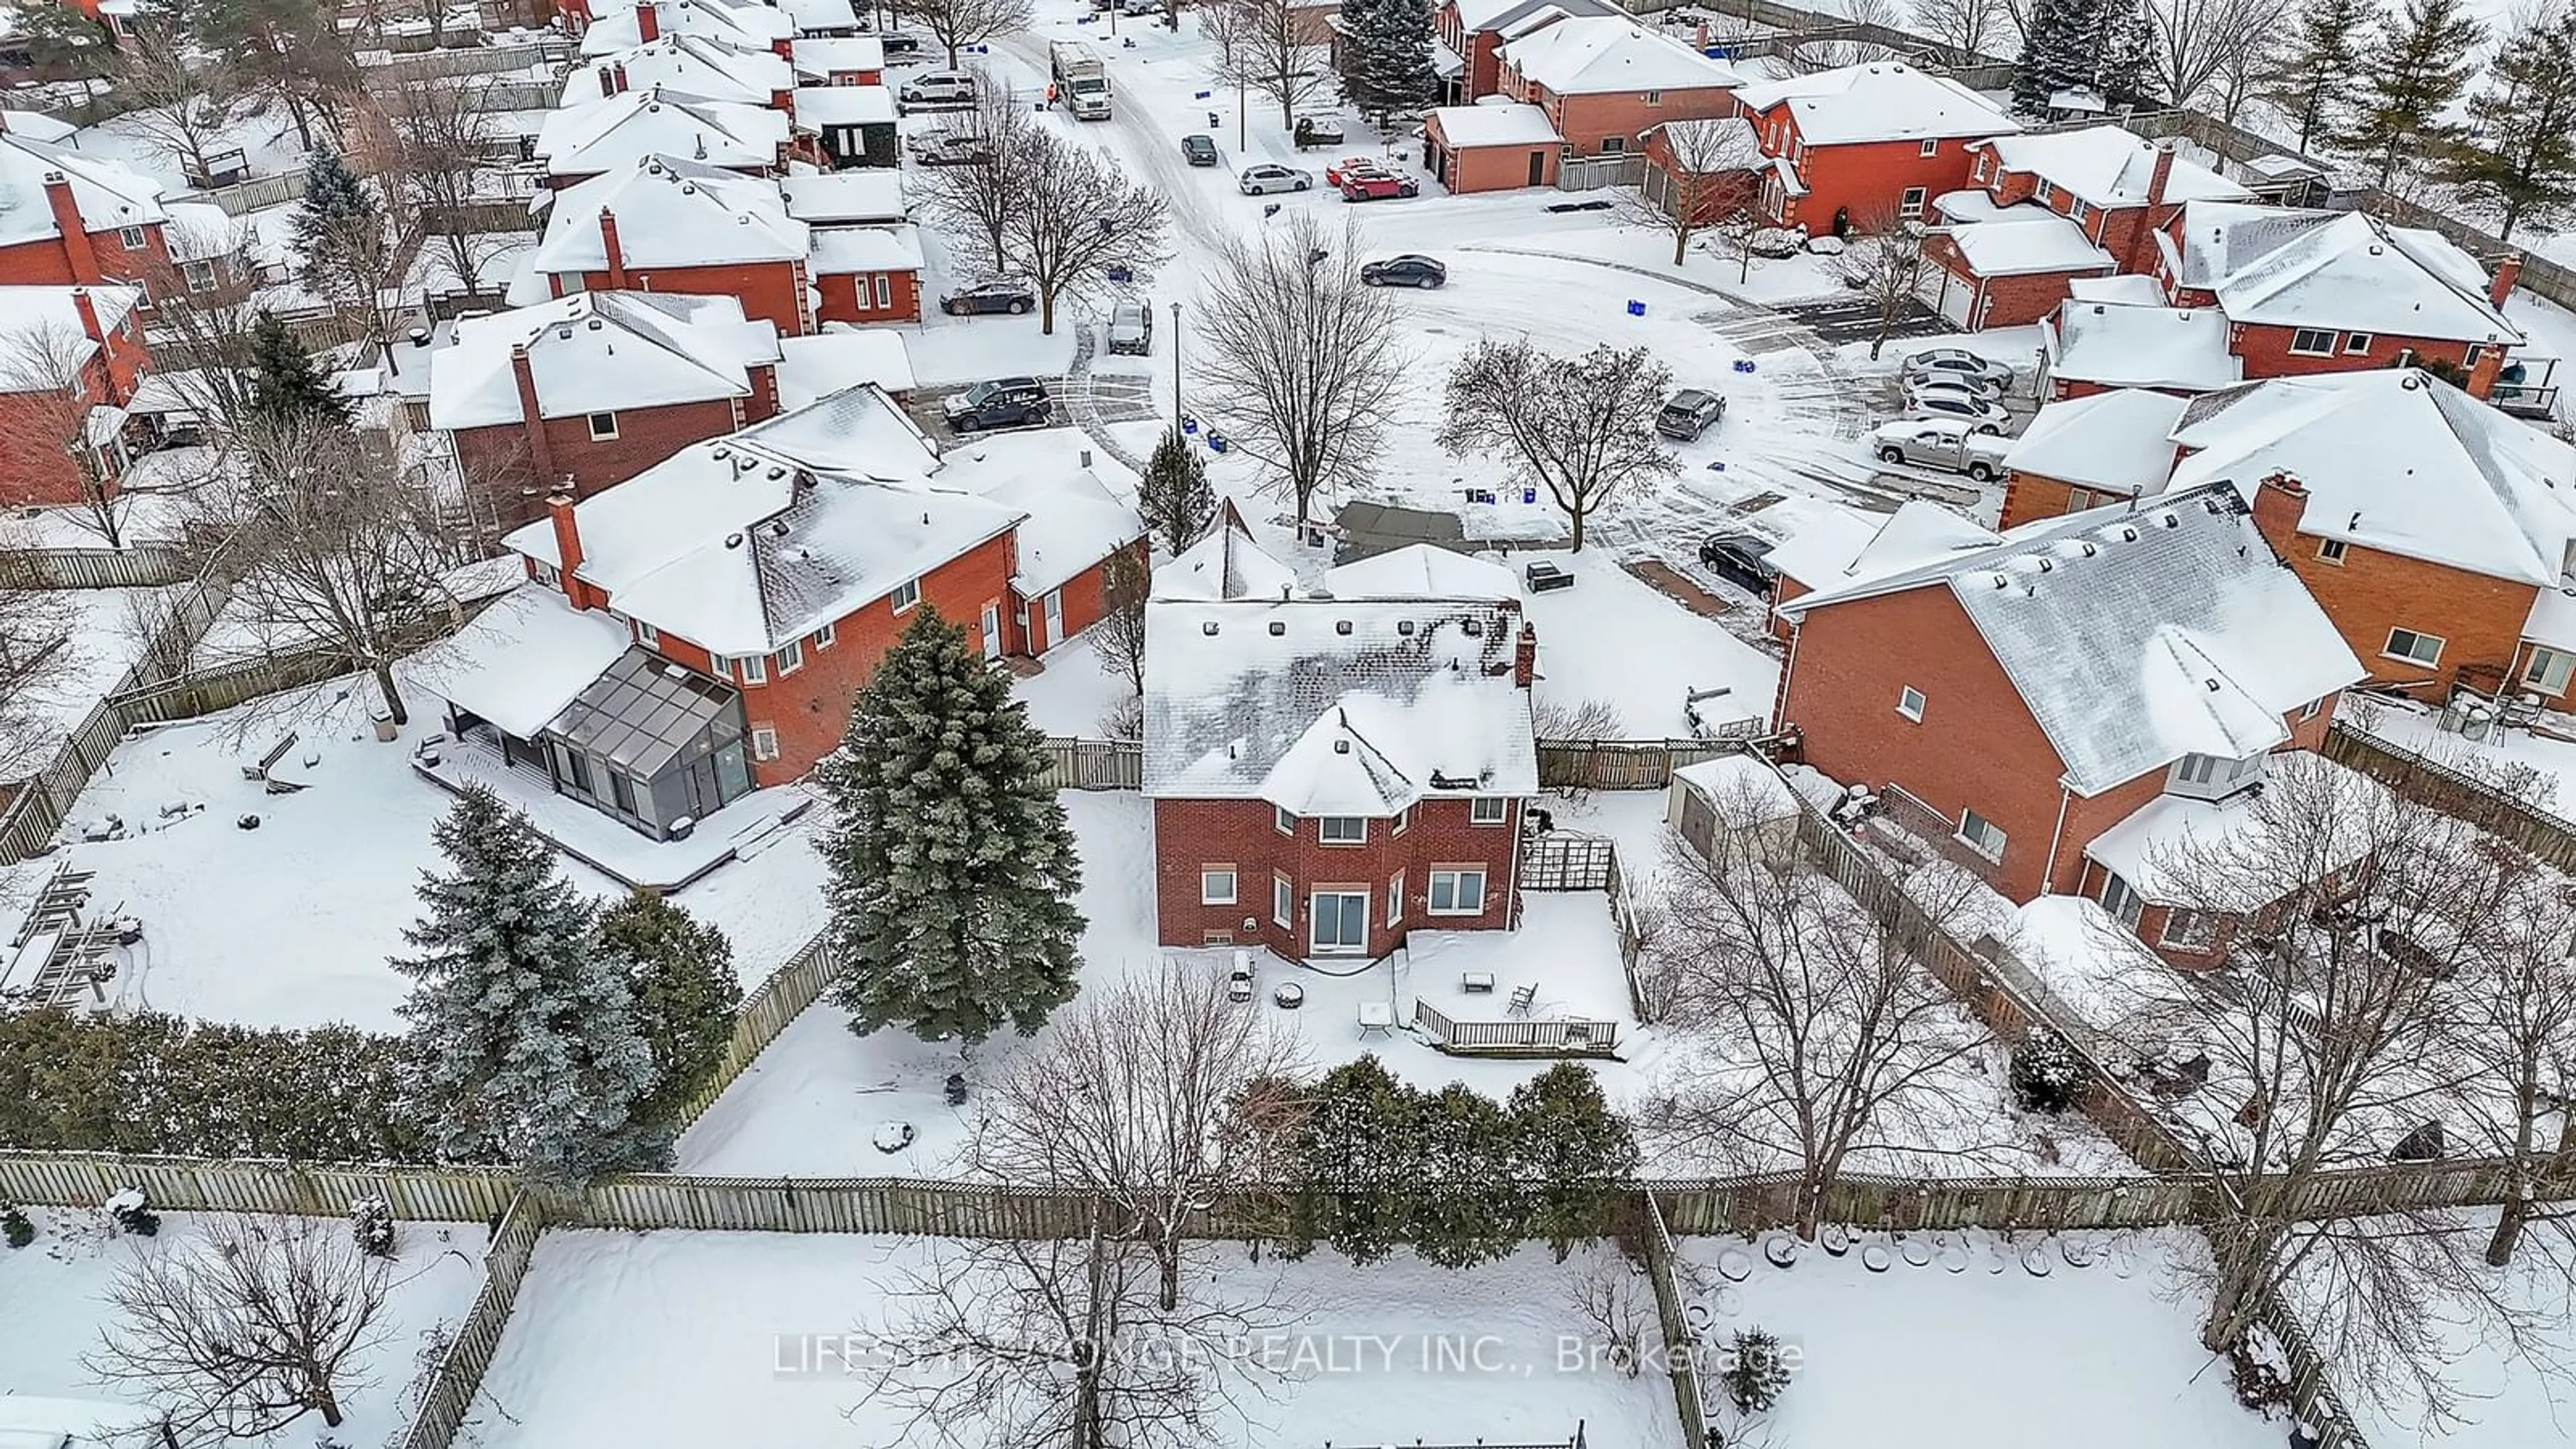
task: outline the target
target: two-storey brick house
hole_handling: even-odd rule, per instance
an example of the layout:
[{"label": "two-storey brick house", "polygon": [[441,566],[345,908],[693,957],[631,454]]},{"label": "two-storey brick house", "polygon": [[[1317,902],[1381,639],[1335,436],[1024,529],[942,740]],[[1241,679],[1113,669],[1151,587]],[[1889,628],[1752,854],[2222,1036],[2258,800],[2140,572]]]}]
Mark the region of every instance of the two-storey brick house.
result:
[{"label": "two-storey brick house", "polygon": [[1969,143],[2020,131],[2020,123],[1951,78],[1932,76],[1899,61],[1876,61],[1740,87],[1735,95],[1770,164],[1760,195],[1763,215],[1775,225],[1837,235],[1882,216],[1910,220],[1925,217],[1932,198],[1964,188],[1973,164]]},{"label": "two-storey brick house", "polygon": [[762,106],[786,113],[798,78],[790,61],[766,49],[747,49],[726,41],[692,34],[666,35],[633,47],[589,59],[568,74],[558,106],[569,109],[631,91],[665,90],[668,94],[730,104]]},{"label": "two-storey brick house", "polygon": [[2226,316],[2215,307],[2178,308],[2167,305],[2163,288],[2149,275],[2070,278],[2067,298],[2041,322],[2041,395],[2062,400],[2123,388],[2144,388],[2191,396],[2228,387],[2244,380],[2243,362],[2229,350],[2231,332]]},{"label": "two-storey brick house", "polygon": [[736,297],[748,317],[773,323],[784,336],[804,335],[817,327],[809,290],[810,228],[788,214],[776,183],[669,156],[645,156],[619,170],[558,194],[549,209],[545,229],[509,299],[520,305],[586,290],[627,290]]},{"label": "two-storey brick house", "polygon": [[1627,18],[1627,12],[1606,0],[1443,0],[1435,12],[1435,33],[1442,45],[1461,62],[1442,99],[1446,105],[1465,105],[1500,91],[1502,65],[1499,53],[1504,44],[1560,19],[1591,17]]},{"label": "two-storey brick house", "polygon": [[683,158],[700,165],[756,176],[782,175],[789,159],[790,116],[767,105],[703,99],[655,87],[623,91],[549,113],[533,142],[533,159],[542,167],[547,185],[560,191],[602,175],[627,171],[649,156]]},{"label": "two-storey brick house", "polygon": [[611,54],[673,34],[718,40],[746,49],[766,49],[784,55],[798,33],[796,22],[784,9],[754,0],[606,0],[594,5],[588,0],[556,0],[568,28],[581,38],[581,55],[586,59]]},{"label": "two-storey brick house", "polygon": [[1499,51],[1498,93],[1544,112],[1572,158],[1641,154],[1648,132],[1664,122],[1735,114],[1735,91],[1743,78],[1735,70],[1627,17],[1579,16],[1545,24],[1505,44]]},{"label": "two-storey brick house", "polygon": [[124,466],[123,411],[149,366],[139,312],[144,296],[138,287],[108,284],[93,287],[0,285],[0,504],[15,506],[76,504],[114,496]]},{"label": "two-storey brick house", "polygon": [[93,286],[108,282],[159,283],[172,264],[164,229],[169,219],[160,184],[116,163],[7,131],[0,124],[0,196],[9,200],[0,210],[0,285]]}]

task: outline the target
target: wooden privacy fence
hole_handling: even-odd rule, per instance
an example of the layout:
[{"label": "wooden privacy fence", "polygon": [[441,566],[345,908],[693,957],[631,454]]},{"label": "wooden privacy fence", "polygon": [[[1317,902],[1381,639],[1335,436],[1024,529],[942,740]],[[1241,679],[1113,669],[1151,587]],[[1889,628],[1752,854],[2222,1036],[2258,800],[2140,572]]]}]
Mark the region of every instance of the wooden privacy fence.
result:
[{"label": "wooden privacy fence", "polygon": [[2329,758],[2378,781],[2402,797],[2466,821],[2521,848],[2559,870],[2576,870],[2576,824],[2536,805],[2503,792],[2494,784],[2336,721],[2329,729],[2323,753]]},{"label": "wooden privacy fence", "polygon": [[354,1199],[383,1198],[398,1218],[414,1221],[486,1222],[506,1208],[518,1187],[507,1170],[454,1167],[323,1165],[264,1159],[215,1159],[107,1154],[48,1154],[0,1150],[0,1200],[32,1205],[94,1206],[128,1187],[142,1187],[157,1208],[192,1211],[236,1211],[317,1216],[343,1216]]},{"label": "wooden privacy fence", "polygon": [[170,680],[113,696],[109,702],[119,708],[128,728],[199,718],[268,695],[321,682],[352,671],[355,666],[346,654],[328,649],[308,649],[252,660],[205,671],[194,671]]},{"label": "wooden privacy fence", "polygon": [[239,217],[252,212],[298,200],[304,195],[307,174],[298,170],[261,177],[209,190],[194,199],[212,202],[230,216]]},{"label": "wooden privacy fence", "polygon": [[440,1356],[401,1444],[401,1449],[448,1449],[480,1390],[485,1373],[496,1354],[543,1228],[542,1216],[528,1199],[520,1196],[505,1207],[485,1256],[483,1285]]},{"label": "wooden privacy fence", "polygon": [[165,545],[147,545],[128,548],[67,548],[0,551],[0,589],[102,589],[168,586],[186,581],[194,575],[194,560],[183,550]]},{"label": "wooden privacy fence", "polygon": [[819,999],[825,987],[838,976],[843,962],[829,949],[826,936],[818,934],[744,999],[735,1016],[734,1028],[723,1055],[709,1079],[683,1108],[680,1125],[684,1128],[705,1112],[787,1026]]},{"label": "wooden privacy fence", "polygon": [[[1665,788],[1678,768],[1747,750],[1748,739],[1683,739],[1596,741],[1541,740],[1537,745],[1540,783],[1545,788],[1619,790]],[[1045,743],[1051,767],[1045,782],[1055,789],[1128,790],[1141,788],[1141,743],[1134,741],[1051,736]]]},{"label": "wooden privacy fence", "polygon": [[568,65],[577,53],[577,45],[568,38],[553,38],[527,43],[470,49],[453,49],[394,55],[364,67],[369,81],[382,78],[394,80],[495,74],[514,70]]},{"label": "wooden privacy fence", "polygon": [[1690,1330],[1675,1264],[1676,1253],[1669,1229],[1653,1193],[1642,1194],[1643,1220],[1640,1245],[1656,1301],[1667,1370],[1683,1430],[1683,1443],[1691,1449],[1711,1443],[1705,1424],[1706,1402],[1698,1373],[1696,1336]]},{"label": "wooden privacy fence", "polygon": [[1051,789],[1110,790],[1140,790],[1142,742],[1062,737],[1051,737],[1044,742],[1050,765],[1043,783]]}]

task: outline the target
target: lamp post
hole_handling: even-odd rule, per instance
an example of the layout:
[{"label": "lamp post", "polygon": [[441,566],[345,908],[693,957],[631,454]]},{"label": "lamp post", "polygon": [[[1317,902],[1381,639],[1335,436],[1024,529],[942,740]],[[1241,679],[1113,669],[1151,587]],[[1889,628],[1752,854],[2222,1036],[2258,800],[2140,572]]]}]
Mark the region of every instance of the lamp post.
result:
[{"label": "lamp post", "polygon": [[1173,318],[1172,341],[1174,372],[1174,412],[1173,431],[1176,438],[1180,436],[1182,429],[1182,383],[1181,379],[1182,351],[1181,323],[1182,303],[1175,299],[1170,305]]}]

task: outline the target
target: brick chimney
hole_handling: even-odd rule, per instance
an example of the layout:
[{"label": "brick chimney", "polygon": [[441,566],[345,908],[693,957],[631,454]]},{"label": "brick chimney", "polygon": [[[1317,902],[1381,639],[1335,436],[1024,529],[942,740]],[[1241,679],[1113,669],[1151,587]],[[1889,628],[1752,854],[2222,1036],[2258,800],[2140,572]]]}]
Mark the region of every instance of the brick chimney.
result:
[{"label": "brick chimney", "polygon": [[576,608],[584,607],[582,592],[574,577],[584,558],[577,522],[575,501],[568,487],[546,499],[559,559],[560,584],[567,599]]},{"label": "brick chimney", "polygon": [[67,265],[75,285],[93,285],[103,280],[93,243],[80,217],[77,204],[66,176],[57,169],[44,172],[42,180],[48,206],[61,238]]},{"label": "brick chimney", "polygon": [[2177,142],[2170,137],[2156,143],[2154,147],[2155,154],[2147,189],[2147,205],[2151,210],[2164,204],[2176,155]]},{"label": "brick chimney", "polygon": [[660,32],[656,0],[639,0],[635,7],[639,43],[649,43],[659,38]]},{"label": "brick chimney", "polygon": [[610,290],[623,290],[627,287],[626,266],[616,219],[609,209],[603,208],[599,215],[599,225],[605,256]]},{"label": "brick chimney", "polygon": [[79,318],[84,334],[93,341],[101,344],[103,349],[106,342],[106,334],[95,308],[93,299],[87,287],[75,287],[71,294],[72,301]]},{"label": "brick chimney", "polygon": [[2505,363],[2505,348],[2489,343],[2481,348],[2477,360],[2469,369],[2465,390],[2472,396],[2484,401],[2490,396]]},{"label": "brick chimney", "polygon": [[2292,545],[2308,499],[2308,492],[2294,476],[2277,471],[2261,480],[2251,501],[2251,512],[2257,529],[2276,555],[2285,559],[2297,556]]},{"label": "brick chimney", "polygon": [[2500,310],[2517,284],[2523,261],[2521,253],[2510,253],[2500,260],[2491,282],[2488,295],[2492,305]]},{"label": "brick chimney", "polygon": [[530,459],[537,478],[555,477],[550,442],[542,415],[527,343],[513,345],[511,358],[522,414],[523,429],[528,441]]},{"label": "brick chimney", "polygon": [[1523,689],[1531,688],[1534,679],[1536,652],[1538,643],[1534,625],[1524,622],[1516,638],[1513,665],[1513,677],[1516,686]]}]

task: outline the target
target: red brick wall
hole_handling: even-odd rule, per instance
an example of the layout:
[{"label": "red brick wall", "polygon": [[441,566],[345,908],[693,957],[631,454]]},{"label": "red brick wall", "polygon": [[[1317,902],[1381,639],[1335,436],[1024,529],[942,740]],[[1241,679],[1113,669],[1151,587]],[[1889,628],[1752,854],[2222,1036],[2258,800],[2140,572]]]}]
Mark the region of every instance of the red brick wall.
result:
[{"label": "red brick wall", "polygon": [[[627,267],[625,288],[653,292],[738,297],[749,320],[772,320],[783,336],[803,335],[812,330],[804,321],[802,263],[780,261],[708,267]],[[611,290],[613,283],[607,271],[584,273],[585,290]],[[571,291],[559,277],[548,277],[553,296],[561,297]]]},{"label": "red brick wall", "polygon": [[2016,470],[2009,473],[1998,529],[2009,529],[2036,519],[2047,518],[2121,501],[2124,495],[2097,488],[2080,488],[2058,479]]},{"label": "red brick wall", "polygon": [[1956,284],[1974,289],[1982,283],[1985,292],[1978,305],[1983,311],[1971,313],[1972,322],[1981,329],[2033,324],[2044,319],[2069,297],[2069,283],[2074,277],[2109,275],[2110,267],[2096,267],[2072,271],[1979,278],[1948,233],[1932,233],[1924,241],[1926,259],[1950,273]]},{"label": "red brick wall", "polygon": [[[58,233],[0,249],[0,285],[76,285],[108,280],[133,282],[163,279],[168,272],[168,256],[161,223],[144,225],[144,245],[130,251],[123,245],[120,228],[87,233],[96,274],[81,276],[83,269]],[[39,195],[29,204],[42,205],[46,199]]]},{"label": "red brick wall", "polygon": [[[1106,559],[1075,575],[1058,588],[1063,636],[1048,640],[1049,650],[1098,623],[1105,611]],[[1037,654],[1037,634],[1044,629],[1044,596],[1021,601],[1015,594],[1012,609],[1004,624],[1007,652]],[[1148,566],[1149,543],[1140,539],[1127,550],[1140,568]],[[1019,610],[1025,607],[1027,624],[1023,627]]]},{"label": "red brick wall", "polygon": [[[0,504],[13,506],[73,504],[83,501],[86,481],[83,465],[64,450],[91,409],[102,404],[121,405],[130,400],[149,362],[137,317],[131,314],[81,366],[82,394],[76,399],[65,390],[0,392]],[[112,495],[117,485],[111,457],[101,485]]]},{"label": "red brick wall", "polygon": [[1604,137],[1621,137],[1623,153],[1642,153],[1647,147],[1642,133],[1666,121],[1734,115],[1737,107],[1732,90],[1714,86],[1663,91],[1655,104],[1647,104],[1644,91],[1562,96],[1519,78],[1516,73],[1505,76],[1504,88],[1548,109],[1562,138],[1582,158],[1602,155],[1601,142]]},{"label": "red brick wall", "polygon": [[2231,328],[2230,352],[2244,360],[2244,376],[2248,381],[2265,378],[2372,370],[2393,366],[2401,351],[2411,350],[2418,360],[2442,362],[2465,369],[2468,343],[2385,336],[2372,336],[2367,353],[2344,353],[2342,334],[2338,334],[2334,356],[2294,355],[2290,350],[2293,328],[2262,325],[2239,325]]},{"label": "red brick wall", "polygon": [[[827,274],[816,278],[814,284],[821,297],[816,315],[818,322],[837,321],[857,323],[917,323],[922,319],[918,272],[901,271],[882,274],[888,278],[888,306],[879,309],[874,302],[873,273]],[[863,298],[860,283],[869,282]]]},{"label": "red brick wall", "polygon": [[730,434],[746,422],[740,400],[728,399],[618,411],[616,438],[593,441],[586,417],[545,419],[543,426],[551,475],[540,478],[536,452],[523,424],[516,422],[452,431],[461,466],[493,497],[495,510],[506,527],[526,522],[544,514],[543,499],[571,476],[576,498],[585,498],[649,469],[689,444]]},{"label": "red brick wall", "polygon": [[1454,194],[1515,189],[1530,186],[1530,160],[1534,155],[1540,159],[1539,185],[1554,185],[1558,172],[1559,146],[1491,146],[1460,150],[1442,150],[1448,161],[1440,167],[1440,183]]},{"label": "red brick wall", "polygon": [[[1966,187],[1970,170],[1967,138],[1947,138],[1937,141],[1934,156],[1924,157],[1918,141],[1880,142],[1808,147],[1798,170],[1809,194],[1786,199],[1782,215],[1773,219],[1783,226],[1805,224],[1814,235],[1829,232],[1838,209],[1848,208],[1851,227],[1863,228],[1878,208],[1896,208],[1908,188],[1922,187],[1926,211],[1942,193]],[[1785,105],[1750,118],[1770,155],[1791,155],[1798,138],[1794,117],[1787,116]],[[1771,147],[1771,116],[1787,117],[1781,124],[1782,143],[1776,150]]]},{"label": "red brick wall", "polygon": [[[1267,946],[1289,960],[1306,958],[1312,929],[1310,892],[1336,885],[1369,892],[1368,956],[1379,956],[1402,944],[1410,929],[1502,929],[1509,925],[1521,802],[1511,801],[1503,824],[1471,825],[1471,803],[1463,799],[1426,800],[1414,808],[1406,831],[1394,834],[1391,820],[1370,820],[1364,845],[1322,846],[1314,819],[1299,820],[1293,837],[1276,831],[1273,806],[1261,800],[1164,800],[1155,801],[1155,866],[1160,943],[1197,947],[1212,933],[1231,933],[1235,944]],[[1428,913],[1429,871],[1454,866],[1485,868],[1484,912],[1474,916],[1433,916]],[[1201,905],[1200,871],[1206,866],[1231,864],[1237,875],[1236,901],[1229,905]],[[1290,927],[1283,929],[1273,922],[1273,880],[1284,872],[1296,893]],[[1405,905],[1397,925],[1387,925],[1387,893],[1398,870],[1404,872]],[[1254,931],[1244,931],[1246,917],[1258,922]]]}]

